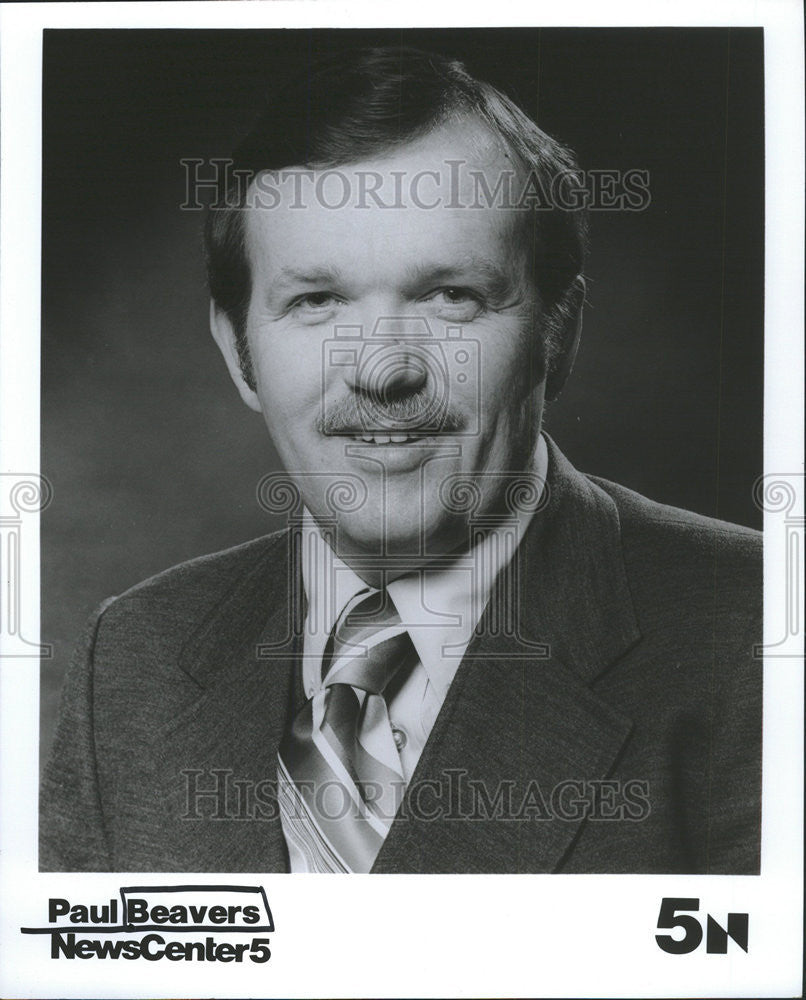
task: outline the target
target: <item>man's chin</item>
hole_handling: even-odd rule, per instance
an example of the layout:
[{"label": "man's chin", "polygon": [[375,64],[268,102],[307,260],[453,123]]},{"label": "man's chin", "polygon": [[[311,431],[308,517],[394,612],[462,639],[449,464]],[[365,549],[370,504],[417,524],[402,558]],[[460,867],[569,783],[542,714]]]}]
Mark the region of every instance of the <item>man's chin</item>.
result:
[{"label": "man's chin", "polygon": [[414,523],[398,520],[392,514],[384,526],[381,519],[370,516],[340,518],[336,538],[336,555],[355,568],[363,568],[368,571],[374,566],[397,575],[413,570],[423,565],[433,558],[455,549],[463,543],[461,526],[449,523]]}]

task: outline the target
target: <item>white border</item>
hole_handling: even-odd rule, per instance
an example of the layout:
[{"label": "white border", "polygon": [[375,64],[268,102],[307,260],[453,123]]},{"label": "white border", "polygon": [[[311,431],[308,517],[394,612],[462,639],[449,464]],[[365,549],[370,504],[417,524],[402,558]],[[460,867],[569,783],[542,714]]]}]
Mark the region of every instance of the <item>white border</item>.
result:
[{"label": "white border", "polygon": [[[268,966],[170,963],[50,962],[45,940],[19,934],[20,924],[40,925],[50,894],[103,903],[125,882],[181,882],[181,876],[42,875],[36,872],[38,688],[37,661],[2,657],[0,664],[0,731],[2,735],[0,856],[0,994],[15,997],[325,996],[514,996],[786,996],[800,993],[802,930],[802,659],[770,659],[765,666],[763,873],[762,877],[593,876],[395,876],[342,879],[238,875],[231,882],[264,884],[278,924]],[[2,472],[37,472],[39,450],[40,156],[41,30],[45,27],[236,27],[570,26],[764,26],[766,72],[766,334],[765,473],[802,473],[803,327],[803,21],[798,0],[625,3],[502,3],[472,6],[437,2],[398,4],[250,0],[245,2],[4,5],[0,11],[0,79],[2,158],[0,221],[0,419]],[[684,958],[664,955],[654,943],[658,903],[663,895],[697,896],[717,919],[733,909],[751,912],[752,945],[748,956],[735,949],[717,960],[700,950]],[[780,635],[784,590],[781,516],[765,516],[766,642]],[[38,628],[38,540],[33,514],[34,528],[27,533],[22,587],[26,630],[35,636]],[[803,552],[798,572],[803,594]]]}]

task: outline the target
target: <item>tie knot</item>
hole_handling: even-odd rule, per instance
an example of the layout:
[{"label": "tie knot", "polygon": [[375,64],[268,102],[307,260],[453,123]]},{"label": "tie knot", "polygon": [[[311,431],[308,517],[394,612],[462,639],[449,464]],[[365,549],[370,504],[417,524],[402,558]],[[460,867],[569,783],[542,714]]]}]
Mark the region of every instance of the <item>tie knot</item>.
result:
[{"label": "tie knot", "polygon": [[372,694],[382,694],[394,675],[405,665],[417,658],[410,637],[386,589],[358,593],[348,604],[334,627],[325,649],[322,665],[323,685],[346,684]]}]

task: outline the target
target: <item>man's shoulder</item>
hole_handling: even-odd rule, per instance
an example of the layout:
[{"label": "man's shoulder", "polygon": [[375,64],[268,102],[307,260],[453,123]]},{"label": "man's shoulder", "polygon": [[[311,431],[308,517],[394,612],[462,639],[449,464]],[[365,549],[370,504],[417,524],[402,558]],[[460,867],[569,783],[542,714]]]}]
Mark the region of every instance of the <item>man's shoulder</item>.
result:
[{"label": "man's shoulder", "polygon": [[278,531],[223,550],[203,555],[170,567],[142,581],[123,592],[104,601],[96,617],[103,617],[105,627],[113,625],[121,618],[148,616],[178,625],[185,621],[189,626],[207,616],[251,581],[269,578],[274,572],[284,572],[280,566],[287,558],[287,531]]},{"label": "man's shoulder", "polygon": [[698,552],[711,552],[715,543],[723,552],[751,560],[760,558],[762,547],[762,533],[751,528],[652,500],[622,485],[594,476],[586,476],[589,480],[610,496],[617,507],[623,538],[636,545],[671,544],[684,547],[686,554],[694,555]]},{"label": "man's shoulder", "polygon": [[703,562],[712,564],[715,552],[723,562],[736,560],[737,570],[743,565],[761,567],[762,533],[748,527],[655,501],[625,486],[601,477],[581,472],[574,468],[549,437],[549,484],[558,497],[556,509],[565,511],[572,521],[581,517],[592,519],[599,534],[591,533],[586,542],[595,548],[602,532],[618,537],[621,550],[628,562],[648,560],[657,571],[670,563],[680,568]]},{"label": "man's shoulder", "polygon": [[160,600],[164,595],[173,597],[178,590],[189,594],[194,592],[207,593],[211,590],[225,589],[241,578],[244,572],[273,560],[283,553],[287,532],[283,529],[225,549],[199,556],[172,566],[140,582],[117,596],[118,601],[141,600]]},{"label": "man's shoulder", "polygon": [[643,604],[642,597],[664,602],[695,604],[708,594],[722,608],[734,601],[737,608],[756,609],[761,613],[763,533],[747,527],[654,501],[618,484],[593,477],[587,478],[611,498],[618,514],[623,556],[634,599]]}]

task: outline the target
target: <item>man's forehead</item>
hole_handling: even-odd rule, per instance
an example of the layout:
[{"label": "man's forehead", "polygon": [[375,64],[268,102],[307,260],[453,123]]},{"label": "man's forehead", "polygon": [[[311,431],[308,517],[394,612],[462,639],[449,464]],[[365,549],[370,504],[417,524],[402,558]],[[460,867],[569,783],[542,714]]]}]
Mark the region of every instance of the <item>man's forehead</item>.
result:
[{"label": "man's forehead", "polygon": [[248,212],[247,249],[253,273],[261,273],[274,286],[323,286],[352,281],[413,286],[425,281],[454,283],[481,282],[493,290],[509,285],[525,261],[526,241],[497,218],[501,214],[491,208],[457,217],[455,210],[443,209],[427,214],[398,215],[399,223],[391,213],[345,212],[335,217],[313,218],[313,214],[287,213],[274,215]]},{"label": "man's forehead", "polygon": [[441,125],[425,136],[362,161],[320,169],[294,167],[258,175],[247,202],[247,238],[250,254],[264,259],[269,252],[279,266],[291,267],[286,258],[292,254],[297,270],[332,269],[347,250],[360,253],[366,250],[402,258],[424,254],[436,268],[468,264],[472,256],[476,265],[490,268],[512,250],[513,227],[523,222],[524,212],[503,201],[506,176],[516,177],[514,161],[499,138],[480,122],[464,120]]}]

